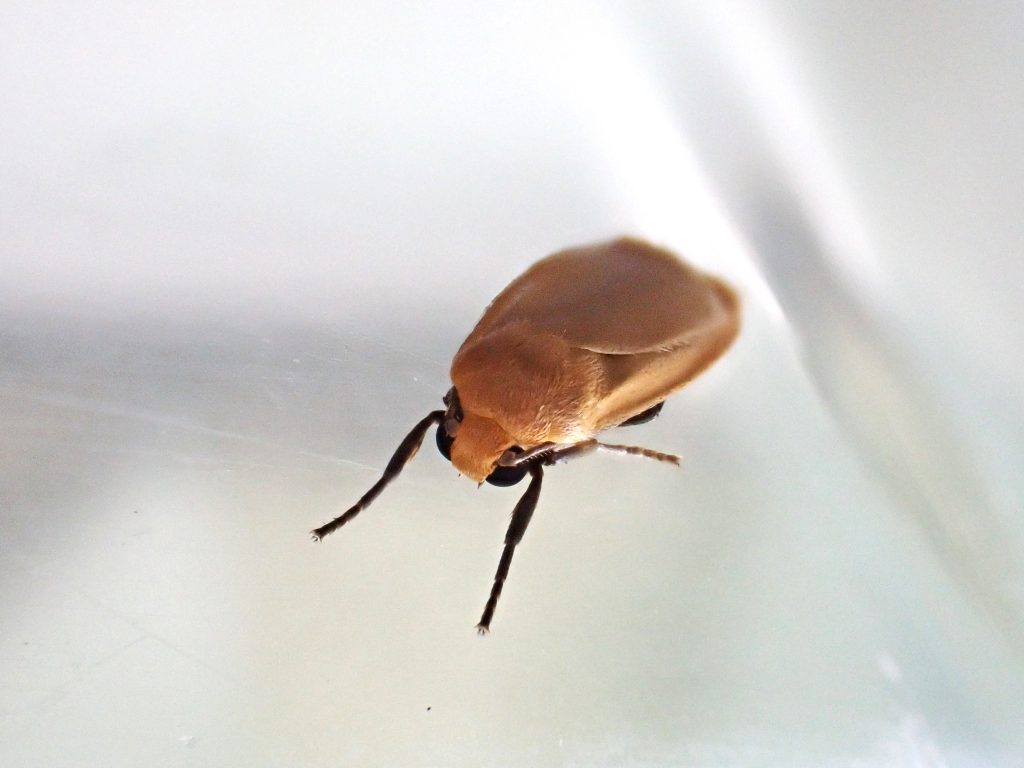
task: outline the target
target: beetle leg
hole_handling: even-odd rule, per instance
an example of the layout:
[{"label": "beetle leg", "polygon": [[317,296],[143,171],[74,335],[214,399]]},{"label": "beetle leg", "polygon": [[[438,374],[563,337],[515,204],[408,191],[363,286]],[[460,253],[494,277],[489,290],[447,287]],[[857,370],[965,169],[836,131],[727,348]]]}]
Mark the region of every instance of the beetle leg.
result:
[{"label": "beetle leg", "polygon": [[433,425],[440,422],[445,417],[445,411],[438,410],[430,413],[418,423],[404,439],[387,465],[381,478],[360,498],[358,502],[340,516],[311,532],[313,539],[319,541],[348,522],[371,503],[390,482],[399,475],[403,468],[416,454],[428,429]]},{"label": "beetle leg", "polygon": [[546,453],[541,460],[545,464],[552,464],[559,461],[564,461],[591,453],[596,450],[614,453],[642,456],[674,464],[678,466],[681,460],[677,455],[664,453],[643,447],[601,443],[593,439],[573,444],[546,449]]},{"label": "beetle leg", "polygon": [[513,467],[518,466],[523,463],[534,459],[539,456],[555,451],[561,447],[559,443],[547,442],[525,451],[516,453],[509,449],[499,457],[497,464],[503,467]]},{"label": "beetle leg", "polygon": [[527,459],[536,459],[541,463],[549,465],[585,455],[598,450],[614,453],[642,456],[674,464],[678,466],[681,460],[677,455],[664,453],[643,447],[601,443],[594,438],[571,444],[544,444],[514,457],[501,457],[507,461],[498,460],[501,466],[514,466]]},{"label": "beetle leg", "polygon": [[544,457],[543,463],[550,465],[560,461],[564,461],[586,455],[591,453],[597,449],[599,444],[595,439],[589,439],[577,443],[557,446]]},{"label": "beetle leg", "polygon": [[529,470],[532,476],[529,486],[514,508],[510,524],[505,537],[504,547],[495,576],[491,592],[480,620],[476,627],[479,634],[486,634],[508,573],[514,551],[521,540],[531,519],[539,498],[543,474],[542,466],[537,463],[530,466]]},{"label": "beetle leg", "polygon": [[680,457],[676,455],[659,452],[652,449],[642,447],[600,443],[596,443],[597,448],[604,451],[623,454],[643,456],[665,462],[671,463],[679,466],[681,461]]}]

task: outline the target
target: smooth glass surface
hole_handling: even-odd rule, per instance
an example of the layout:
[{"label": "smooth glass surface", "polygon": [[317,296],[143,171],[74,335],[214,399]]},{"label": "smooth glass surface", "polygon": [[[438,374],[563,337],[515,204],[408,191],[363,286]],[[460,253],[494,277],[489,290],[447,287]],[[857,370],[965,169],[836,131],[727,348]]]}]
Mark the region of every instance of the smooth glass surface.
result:
[{"label": "smooth glass surface", "polygon": [[[7,3],[0,32],[0,514],[0,763],[6,766],[877,766],[1014,766],[1024,764],[1024,359],[1021,16],[1016,5],[791,3],[526,3],[501,11],[474,4],[255,4]],[[627,232],[665,244],[736,285],[744,300],[744,332],[724,360],[670,401],[658,419],[614,438],[684,455],[683,468],[602,454],[552,469],[486,639],[473,632],[497,564],[508,516],[524,487],[476,489],[427,444],[399,480],[352,524],[316,545],[306,532],[339,514],[372,484],[403,436],[448,390],[448,361],[491,297],[534,260],[556,249]]]}]

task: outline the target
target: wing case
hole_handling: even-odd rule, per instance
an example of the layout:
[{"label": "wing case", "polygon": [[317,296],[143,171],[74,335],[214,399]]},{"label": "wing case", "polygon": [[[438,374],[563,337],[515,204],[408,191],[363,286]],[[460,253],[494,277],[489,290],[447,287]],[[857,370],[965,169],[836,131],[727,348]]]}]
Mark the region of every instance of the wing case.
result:
[{"label": "wing case", "polygon": [[727,285],[683,263],[673,253],[636,239],[625,238],[558,252],[534,264],[495,298],[453,359],[452,379],[465,405],[501,424],[510,433],[532,441],[542,432],[552,441],[586,436],[616,425],[660,401],[702,371],[723,353],[739,330],[739,302]]}]

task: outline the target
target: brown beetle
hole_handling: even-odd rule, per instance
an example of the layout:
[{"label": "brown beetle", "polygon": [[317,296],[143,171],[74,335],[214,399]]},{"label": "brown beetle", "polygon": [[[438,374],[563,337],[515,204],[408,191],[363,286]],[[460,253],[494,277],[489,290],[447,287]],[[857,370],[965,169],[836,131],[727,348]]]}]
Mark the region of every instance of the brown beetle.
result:
[{"label": "brown beetle", "polygon": [[679,457],[643,448],[597,442],[596,435],[607,428],[647,422],[658,414],[666,397],[696,376],[723,354],[738,333],[740,310],[737,294],[721,280],[693,269],[668,251],[636,239],[624,238],[561,251],[536,263],[495,298],[455,356],[451,368],[452,387],[443,399],[447,409],[430,412],[403,440],[378,481],[351,509],[312,533],[317,541],[339,528],[368,506],[416,453],[428,429],[435,424],[438,449],[463,474],[479,482],[503,486],[516,484],[529,472],[530,484],[514,509],[489,599],[476,629],[487,632],[516,546],[521,540],[538,501],[544,466],[599,449],[643,456],[679,464]]}]

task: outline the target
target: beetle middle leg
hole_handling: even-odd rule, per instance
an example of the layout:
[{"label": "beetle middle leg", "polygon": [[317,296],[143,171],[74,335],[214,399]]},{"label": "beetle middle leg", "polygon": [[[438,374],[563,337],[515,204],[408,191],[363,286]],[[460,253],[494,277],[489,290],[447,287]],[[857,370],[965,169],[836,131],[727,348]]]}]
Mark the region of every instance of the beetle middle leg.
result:
[{"label": "beetle middle leg", "polygon": [[476,627],[479,634],[486,634],[507,576],[515,549],[522,539],[537,504],[544,472],[540,463],[530,465],[531,482],[514,509],[509,527],[506,533],[504,547],[495,576],[491,592],[480,620]]}]

